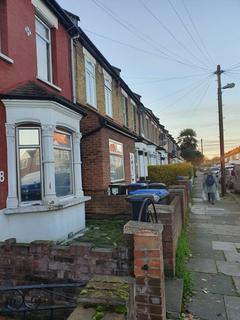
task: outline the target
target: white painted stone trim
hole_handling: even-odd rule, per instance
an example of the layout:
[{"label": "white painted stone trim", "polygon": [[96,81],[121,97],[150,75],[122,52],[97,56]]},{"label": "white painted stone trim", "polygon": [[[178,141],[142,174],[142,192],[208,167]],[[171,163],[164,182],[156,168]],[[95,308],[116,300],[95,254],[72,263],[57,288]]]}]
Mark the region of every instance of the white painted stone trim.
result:
[{"label": "white painted stone trim", "polygon": [[38,0],[31,0],[34,7],[35,7],[37,14],[39,14],[47,23],[50,27],[54,27],[54,28],[58,29],[58,20],[57,18],[52,12],[43,2],[44,1]]},{"label": "white painted stone trim", "polygon": [[104,79],[109,80],[107,81],[112,82],[112,78],[110,74],[109,76],[109,72],[108,74],[107,71],[105,69],[101,69],[103,70]]},{"label": "white painted stone trim", "polygon": [[83,53],[85,57],[85,59],[87,59],[92,62],[92,63],[96,65],[96,60],[89,52],[84,46],[83,49]]},{"label": "white painted stone trim", "polygon": [[59,203],[60,198],[56,197],[55,186],[54,162],[53,149],[53,133],[56,127],[60,126],[72,131],[74,143],[73,144],[74,168],[74,186],[75,192],[74,196],[78,197],[83,195],[82,187],[81,174],[80,147],[80,140],[81,136],[80,129],[80,121],[83,116],[71,110],[70,110],[58,103],[49,101],[19,100],[3,99],[3,102],[6,107],[6,116],[7,122],[6,127],[7,143],[8,165],[9,170],[8,171],[8,189],[7,208],[18,208],[19,204],[17,196],[17,178],[16,174],[17,170],[16,157],[15,127],[20,124],[28,122],[35,123],[41,125],[42,135],[42,149],[44,172],[44,179],[45,193],[43,199],[44,203],[54,205]]},{"label": "white painted stone trim", "polygon": [[42,82],[50,86],[60,92],[62,91],[62,89],[54,84],[53,83],[41,78],[42,77],[37,76],[37,79]]},{"label": "white painted stone trim", "polygon": [[123,95],[124,96],[127,98],[128,98],[128,94],[121,88],[121,92]]},{"label": "white painted stone trim", "polygon": [[136,104],[131,98],[130,100],[131,104],[134,106],[136,106]]},{"label": "white painted stone trim", "polygon": [[14,60],[9,57],[1,52],[0,53],[0,59],[1,59],[9,63],[13,64],[14,62]]}]

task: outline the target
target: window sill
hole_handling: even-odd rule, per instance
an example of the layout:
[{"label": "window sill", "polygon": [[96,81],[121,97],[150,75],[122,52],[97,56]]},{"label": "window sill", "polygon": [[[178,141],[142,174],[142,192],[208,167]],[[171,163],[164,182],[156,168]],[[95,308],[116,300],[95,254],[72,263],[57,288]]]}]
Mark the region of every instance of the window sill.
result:
[{"label": "window sill", "polygon": [[63,90],[59,87],[50,82],[39,77],[37,77],[38,80],[48,85],[49,86],[50,86],[56,90],[60,92]]},{"label": "window sill", "polygon": [[52,211],[56,211],[60,210],[83,203],[90,200],[92,198],[88,196],[80,196],[82,197],[74,198],[74,197],[70,199],[70,198],[64,200],[62,199],[59,204],[49,205],[32,205],[15,208],[9,208],[3,209],[3,213],[6,215],[18,214],[37,213]]},{"label": "window sill", "polygon": [[0,59],[1,59],[11,64],[15,63],[14,62],[14,60],[4,54],[0,52]]},{"label": "window sill", "polygon": [[95,109],[96,111],[97,108],[98,107],[91,104],[88,102],[86,103],[87,105],[88,106]]}]

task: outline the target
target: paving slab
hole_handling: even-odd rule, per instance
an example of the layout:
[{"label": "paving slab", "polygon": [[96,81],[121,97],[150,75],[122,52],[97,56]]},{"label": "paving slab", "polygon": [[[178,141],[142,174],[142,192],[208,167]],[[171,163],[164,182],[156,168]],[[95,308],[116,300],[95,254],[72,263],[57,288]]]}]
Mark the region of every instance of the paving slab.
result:
[{"label": "paving slab", "polygon": [[240,234],[240,226],[230,225],[219,225],[208,223],[192,223],[192,226],[193,230],[201,230],[202,233],[206,233],[222,235],[228,235],[239,236]]},{"label": "paving slab", "polygon": [[181,314],[182,301],[183,293],[183,280],[181,279],[166,279],[165,285],[166,293],[166,306],[167,314],[170,319],[179,319],[179,318]]},{"label": "paving slab", "polygon": [[225,261],[216,261],[217,268],[219,272],[224,274],[232,276],[236,276],[239,277],[240,275],[240,264],[238,263],[231,262]]},{"label": "paving slab", "polygon": [[189,270],[197,272],[211,273],[216,274],[217,272],[217,270],[215,260],[211,259],[195,258],[191,258],[188,263]]},{"label": "paving slab", "polygon": [[236,290],[239,295],[240,295],[240,277],[236,277],[235,276],[231,277],[233,278],[234,285]]},{"label": "paving slab", "polygon": [[209,274],[197,272],[192,272],[193,279],[194,285],[194,291],[204,292],[211,293],[230,295],[233,295],[237,293],[233,284],[232,278],[233,277],[220,274]]},{"label": "paving slab", "polygon": [[191,213],[193,214],[197,214],[195,215],[200,214],[205,214],[205,208],[201,206],[197,205],[193,205],[191,209]]},{"label": "paving slab", "polygon": [[226,296],[225,294],[224,299],[226,310],[228,320],[239,320],[240,318],[240,297],[230,296]]},{"label": "paving slab", "polygon": [[224,254],[227,261],[232,262],[240,262],[240,253],[237,252],[235,248],[235,251],[224,251]]},{"label": "paving slab", "polygon": [[236,248],[234,243],[230,242],[216,241],[212,241],[212,247],[215,251],[216,250],[231,251],[236,252]]},{"label": "paving slab", "polygon": [[198,292],[192,297],[191,301],[187,304],[187,308],[190,313],[200,318],[200,319],[209,320],[227,320],[227,318],[224,305],[224,299],[222,295],[216,294],[212,294],[210,293],[206,294]]}]

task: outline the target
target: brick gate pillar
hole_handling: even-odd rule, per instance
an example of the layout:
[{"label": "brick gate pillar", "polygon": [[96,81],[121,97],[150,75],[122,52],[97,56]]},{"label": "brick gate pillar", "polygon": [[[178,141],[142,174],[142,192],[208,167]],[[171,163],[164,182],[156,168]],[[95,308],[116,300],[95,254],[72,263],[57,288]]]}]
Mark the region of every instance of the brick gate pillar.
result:
[{"label": "brick gate pillar", "polygon": [[166,320],[166,314],[165,289],[163,256],[162,241],[162,236],[163,226],[160,224],[156,224],[133,221],[129,221],[124,227],[124,234],[133,234],[134,248],[134,274],[136,282],[135,291],[135,297],[136,319],[139,320]]}]

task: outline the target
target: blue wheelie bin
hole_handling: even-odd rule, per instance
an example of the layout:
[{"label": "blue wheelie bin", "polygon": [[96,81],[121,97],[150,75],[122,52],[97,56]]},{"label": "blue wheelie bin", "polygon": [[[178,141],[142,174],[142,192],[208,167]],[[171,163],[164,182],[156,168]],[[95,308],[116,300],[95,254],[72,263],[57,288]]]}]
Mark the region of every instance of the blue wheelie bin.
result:
[{"label": "blue wheelie bin", "polygon": [[132,216],[133,220],[146,222],[148,218],[147,215],[147,208],[150,202],[152,202],[158,204],[163,204],[166,200],[169,194],[168,190],[162,189],[137,189],[139,190],[132,191],[126,200],[131,203],[132,207]]},{"label": "blue wheelie bin", "polygon": [[148,187],[147,183],[141,182],[137,183],[132,183],[128,185],[128,194],[132,194],[130,193],[136,190],[145,189]]}]

